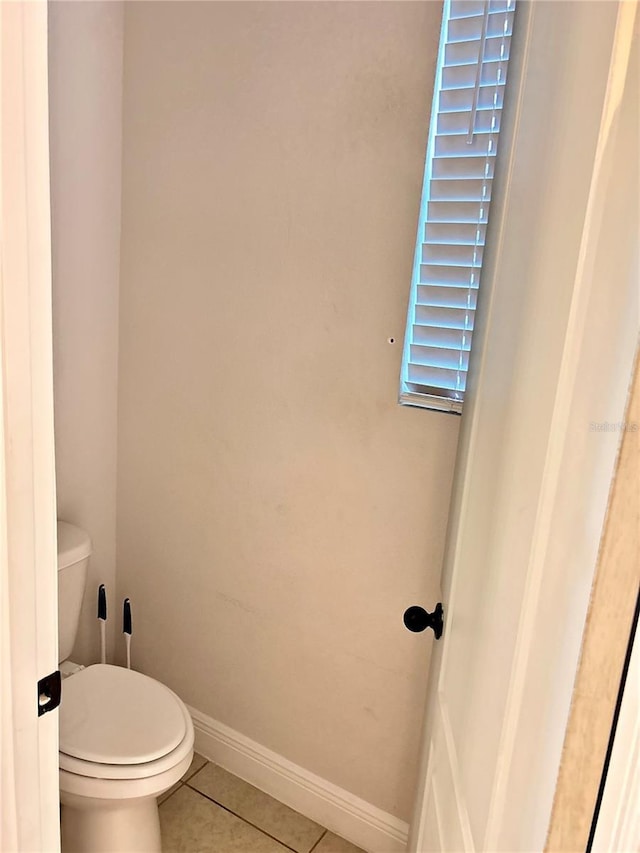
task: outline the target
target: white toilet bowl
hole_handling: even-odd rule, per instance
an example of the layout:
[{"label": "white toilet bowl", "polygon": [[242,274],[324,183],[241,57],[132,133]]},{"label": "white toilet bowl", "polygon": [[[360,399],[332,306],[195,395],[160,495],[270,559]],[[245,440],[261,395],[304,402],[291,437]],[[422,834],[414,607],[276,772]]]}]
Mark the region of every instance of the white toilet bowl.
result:
[{"label": "white toilet bowl", "polygon": [[64,679],[60,715],[60,798],[62,806],[62,851],[88,853],[129,853],[133,851],[161,851],[157,797],[179,780],[189,767],[193,754],[194,735],[192,721],[184,703],[168,687],[138,672],[104,664],[95,664]]}]

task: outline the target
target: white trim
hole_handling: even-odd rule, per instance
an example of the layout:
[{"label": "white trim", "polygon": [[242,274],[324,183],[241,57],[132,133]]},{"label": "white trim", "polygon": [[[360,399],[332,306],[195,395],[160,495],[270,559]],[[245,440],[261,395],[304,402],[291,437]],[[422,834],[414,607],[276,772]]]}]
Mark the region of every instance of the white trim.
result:
[{"label": "white trim", "polygon": [[378,853],[397,853],[406,849],[408,825],[395,817],[298,765],[238,732],[189,706],[195,729],[195,748],[197,752],[278,800],[360,847]]},{"label": "white trim", "polygon": [[59,851],[58,740],[58,714],[56,710],[38,718],[37,681],[57,668],[57,589],[51,298],[51,266],[48,131],[47,4],[41,0],[30,3],[0,3],[0,78],[1,82],[0,183],[0,369],[3,375],[2,392],[3,433],[0,453],[3,457],[0,485],[4,492],[1,510],[7,513],[0,526],[5,536],[0,557],[0,593],[3,615],[0,662],[2,689],[0,747],[0,799],[1,803],[0,848],[4,851]]},{"label": "white trim", "polygon": [[[485,842],[486,849],[503,849],[515,836],[513,810],[519,785],[518,752],[524,753],[522,741],[530,727],[529,710],[536,692],[539,698],[537,713],[554,711],[554,722],[565,721],[546,737],[547,762],[537,777],[530,771],[538,786],[539,816],[549,819],[580,647],[613,473],[620,444],[620,434],[605,437],[597,460],[585,459],[582,448],[576,443],[575,413],[593,412],[596,398],[604,406],[602,410],[623,420],[637,344],[638,326],[631,299],[623,310],[624,299],[611,297],[611,318],[603,320],[597,294],[607,287],[598,274],[598,260],[610,249],[602,240],[602,224],[613,165],[610,151],[628,71],[636,4],[618,3],[617,23],[611,53],[607,89],[603,106],[570,309],[541,484],[509,692],[503,726],[498,775],[494,787]],[[613,349],[617,342],[619,354],[616,360],[602,355],[601,373],[609,379],[594,378],[589,369],[595,351],[604,344]],[[553,630],[541,641],[539,625],[546,625],[556,611],[566,625],[555,638]],[[532,682],[532,673],[545,671],[544,662],[548,661],[546,692]],[[600,397],[595,389],[598,379],[607,392]],[[575,494],[582,495],[582,505],[577,512]],[[569,592],[566,578],[574,578]],[[631,292],[621,284],[619,293]],[[581,378],[590,375],[589,384]]]}]

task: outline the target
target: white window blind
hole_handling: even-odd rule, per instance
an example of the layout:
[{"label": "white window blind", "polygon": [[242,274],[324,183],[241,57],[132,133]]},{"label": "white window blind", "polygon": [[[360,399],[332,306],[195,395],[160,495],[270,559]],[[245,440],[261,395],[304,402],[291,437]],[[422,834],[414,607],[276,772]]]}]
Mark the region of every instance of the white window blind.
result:
[{"label": "white window blind", "polygon": [[445,0],[431,119],[401,379],[400,402],[458,413],[462,411],[490,203],[516,0]]}]

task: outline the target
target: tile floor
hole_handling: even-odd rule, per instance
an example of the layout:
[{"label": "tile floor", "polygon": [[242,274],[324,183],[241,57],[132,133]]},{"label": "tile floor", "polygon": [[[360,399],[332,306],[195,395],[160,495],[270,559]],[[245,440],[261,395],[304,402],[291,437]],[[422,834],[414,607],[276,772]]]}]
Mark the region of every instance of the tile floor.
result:
[{"label": "tile floor", "polygon": [[189,769],[182,780],[160,798],[160,816],[164,853],[292,853],[365,853],[361,849],[334,835],[324,828],[202,757],[196,753]]}]

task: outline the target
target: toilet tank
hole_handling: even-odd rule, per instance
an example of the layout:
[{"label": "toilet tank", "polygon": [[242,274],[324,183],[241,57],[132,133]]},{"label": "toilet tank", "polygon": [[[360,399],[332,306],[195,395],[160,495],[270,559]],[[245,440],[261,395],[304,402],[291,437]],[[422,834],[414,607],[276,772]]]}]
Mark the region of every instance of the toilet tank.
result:
[{"label": "toilet tank", "polygon": [[57,528],[58,570],[58,606],[59,662],[67,660],[71,654],[77,635],[80,613],[86,582],[88,564],[91,551],[91,541],[87,532],[73,525],[63,521],[58,521]]}]

